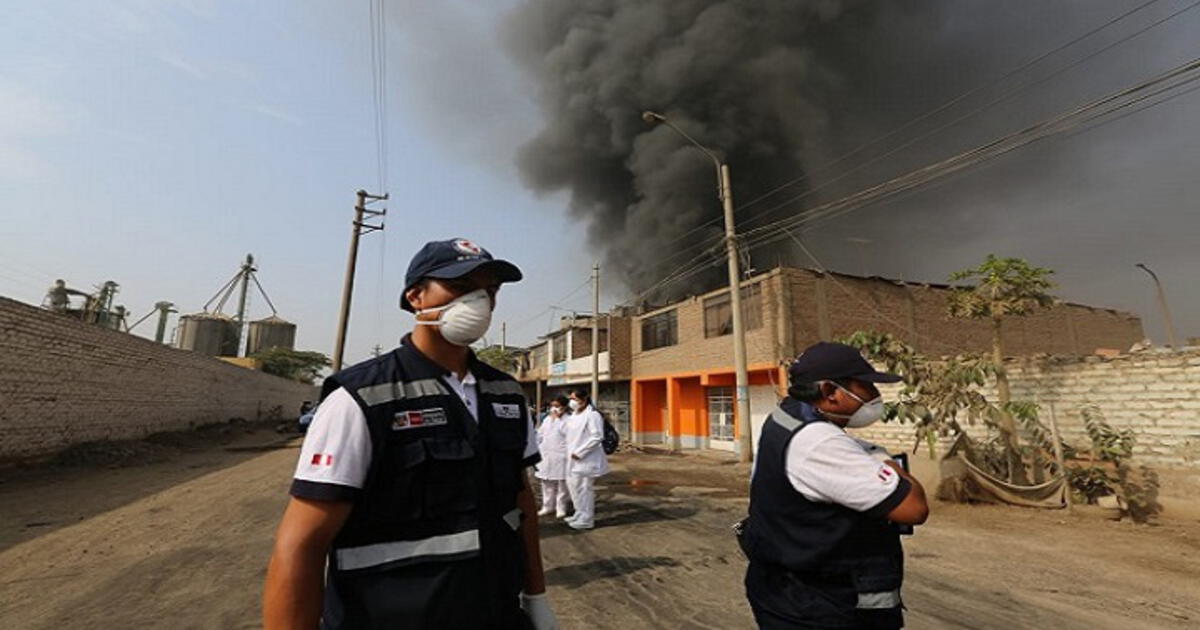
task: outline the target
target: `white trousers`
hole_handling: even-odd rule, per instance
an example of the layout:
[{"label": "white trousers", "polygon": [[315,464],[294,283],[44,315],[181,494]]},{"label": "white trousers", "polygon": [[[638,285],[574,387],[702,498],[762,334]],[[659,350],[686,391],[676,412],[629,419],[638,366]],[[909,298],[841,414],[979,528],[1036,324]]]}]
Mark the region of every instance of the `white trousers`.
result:
[{"label": "white trousers", "polygon": [[595,478],[587,476],[568,475],[567,484],[571,499],[575,507],[575,522],[589,524],[594,523],[595,483]]},{"label": "white trousers", "polygon": [[566,480],[549,480],[541,479],[542,496],[542,509],[547,511],[554,510],[559,514],[566,515],[569,501],[569,493]]}]

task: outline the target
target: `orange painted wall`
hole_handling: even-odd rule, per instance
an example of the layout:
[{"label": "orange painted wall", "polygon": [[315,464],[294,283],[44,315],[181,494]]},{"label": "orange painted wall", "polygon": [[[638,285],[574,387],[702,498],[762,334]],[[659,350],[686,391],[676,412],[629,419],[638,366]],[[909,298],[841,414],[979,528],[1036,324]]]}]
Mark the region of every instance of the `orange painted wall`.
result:
[{"label": "orange painted wall", "polygon": [[702,436],[707,434],[707,403],[704,389],[700,384],[700,376],[670,379],[671,387],[674,393],[671,414],[673,421],[672,435]]},{"label": "orange painted wall", "polygon": [[667,385],[665,379],[655,381],[639,381],[634,383],[634,408],[636,412],[634,419],[634,431],[656,433],[664,431],[663,422],[663,409],[667,407]]}]

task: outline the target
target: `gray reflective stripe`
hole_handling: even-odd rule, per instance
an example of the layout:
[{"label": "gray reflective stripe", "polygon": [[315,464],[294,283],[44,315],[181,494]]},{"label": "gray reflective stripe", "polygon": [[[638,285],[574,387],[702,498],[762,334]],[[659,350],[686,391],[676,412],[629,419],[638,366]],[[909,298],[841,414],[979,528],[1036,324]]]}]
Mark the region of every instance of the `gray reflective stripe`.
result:
[{"label": "gray reflective stripe", "polygon": [[420,540],[380,543],[359,547],[337,549],[338,568],[342,570],[354,570],[402,560],[460,554],[480,550],[479,530],[469,530],[454,534],[432,537]]},{"label": "gray reflective stripe", "polygon": [[448,390],[436,379],[426,379],[407,382],[386,383],[368,386],[358,389],[356,393],[368,406],[374,406],[397,400],[427,396],[448,395]]},{"label": "gray reflective stripe", "polygon": [[502,518],[514,531],[518,529],[520,525],[521,516],[521,512],[520,508],[514,508],[514,509],[505,514]]},{"label": "gray reflective stripe", "polygon": [[795,431],[805,424],[784,411],[781,407],[777,407],[771,414],[771,419],[782,427],[790,432]]},{"label": "gray reflective stripe", "polygon": [[524,395],[524,391],[516,381],[503,380],[501,381],[478,381],[478,388],[480,393],[495,395],[504,395],[509,394]]},{"label": "gray reflective stripe", "polygon": [[858,599],[857,608],[862,609],[888,609],[897,607],[901,605],[900,589],[890,591],[863,593],[858,593]]}]

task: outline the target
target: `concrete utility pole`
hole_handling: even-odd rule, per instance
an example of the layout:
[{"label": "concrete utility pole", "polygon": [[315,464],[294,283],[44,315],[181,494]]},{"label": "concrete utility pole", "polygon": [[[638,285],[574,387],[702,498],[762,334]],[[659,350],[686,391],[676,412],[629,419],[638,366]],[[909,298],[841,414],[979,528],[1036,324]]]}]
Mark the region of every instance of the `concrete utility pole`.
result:
[{"label": "concrete utility pole", "polygon": [[502,322],[501,329],[501,352],[505,354],[507,349],[506,336],[506,322]]},{"label": "concrete utility pole", "polygon": [[357,203],[355,207],[355,217],[353,221],[350,246],[343,289],[339,322],[332,364],[333,373],[342,369],[346,335],[352,298],[359,239],[361,235],[384,229],[383,221],[378,225],[371,225],[364,222],[364,216],[386,216],[386,210],[374,210],[367,208],[367,204],[372,201],[388,200],[389,194],[380,196],[372,195],[361,189],[357,193]]},{"label": "concrete utility pole", "polygon": [[1150,275],[1156,286],[1157,298],[1167,332],[1169,343],[1174,349],[1179,347],[1171,314],[1169,310],[1164,287],[1156,274],[1144,264],[1140,263],[1135,265],[1140,268]]},{"label": "concrete utility pole", "polygon": [[600,269],[598,261],[593,266],[592,276],[593,292],[592,322],[591,389],[591,401],[596,405],[599,395],[599,323]]},{"label": "concrete utility pole", "polygon": [[732,319],[735,362],[737,449],[741,462],[750,462],[752,458],[752,447],[750,431],[751,420],[748,390],[748,365],[746,353],[745,334],[741,301],[739,263],[729,165],[723,163],[715,153],[694,139],[662,115],[651,111],[644,111],[642,117],[649,124],[661,123],[669,127],[707,155],[713,162],[716,168],[719,186],[718,195],[723,205]]}]

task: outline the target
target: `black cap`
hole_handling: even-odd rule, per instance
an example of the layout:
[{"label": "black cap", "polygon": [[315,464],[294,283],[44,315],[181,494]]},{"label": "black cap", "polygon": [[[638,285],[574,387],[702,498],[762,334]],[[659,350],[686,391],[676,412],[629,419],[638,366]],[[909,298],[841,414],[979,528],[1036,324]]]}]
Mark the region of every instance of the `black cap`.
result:
[{"label": "black cap", "polygon": [[789,377],[793,383],[803,383],[830,380],[852,379],[872,383],[894,383],[903,379],[899,376],[894,374],[876,371],[863,357],[857,349],[844,344],[824,342],[820,342],[805,350],[789,368]]},{"label": "black cap", "polygon": [[521,271],[512,263],[502,260],[494,259],[489,252],[471,241],[462,237],[448,240],[427,242],[416,254],[411,261],[405,277],[405,287],[400,297],[400,307],[408,311],[414,311],[404,294],[417,283],[426,278],[451,279],[462,277],[482,267],[491,267],[500,282],[519,282],[523,277]]}]

